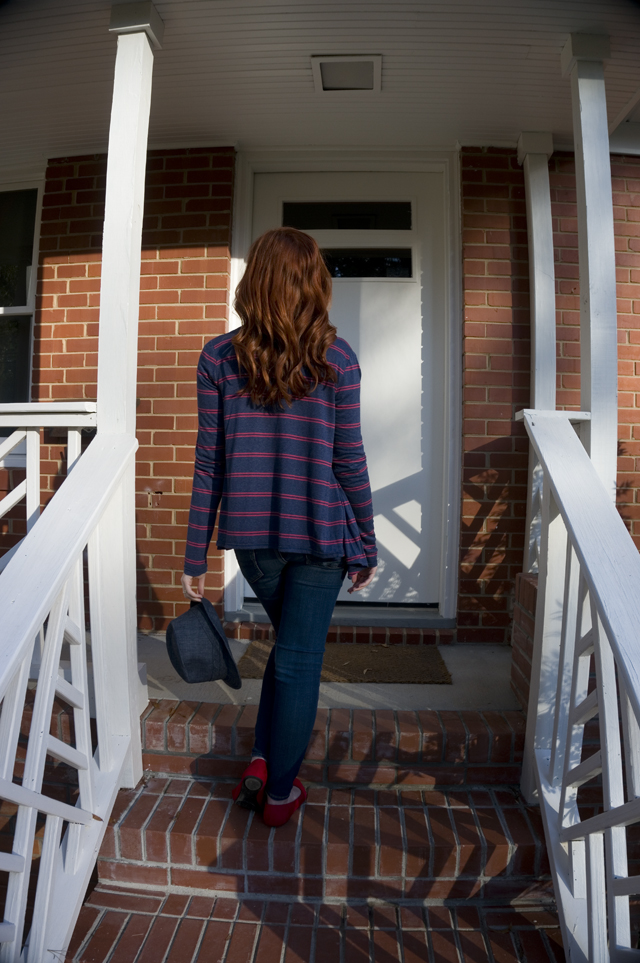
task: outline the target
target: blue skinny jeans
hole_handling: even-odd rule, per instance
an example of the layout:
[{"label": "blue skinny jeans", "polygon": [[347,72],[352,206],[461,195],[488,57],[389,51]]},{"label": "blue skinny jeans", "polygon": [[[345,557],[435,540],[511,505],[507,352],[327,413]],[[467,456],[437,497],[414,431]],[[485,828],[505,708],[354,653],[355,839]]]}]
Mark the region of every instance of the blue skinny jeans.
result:
[{"label": "blue skinny jeans", "polygon": [[264,674],[255,734],[254,754],[267,760],[268,774],[267,791],[273,799],[282,800],[288,797],[305,754],[316,716],[324,648],[334,606],[347,570],[344,558],[330,558],[266,549],[235,550],[240,569],[268,614],[276,633],[276,642],[270,654]]}]

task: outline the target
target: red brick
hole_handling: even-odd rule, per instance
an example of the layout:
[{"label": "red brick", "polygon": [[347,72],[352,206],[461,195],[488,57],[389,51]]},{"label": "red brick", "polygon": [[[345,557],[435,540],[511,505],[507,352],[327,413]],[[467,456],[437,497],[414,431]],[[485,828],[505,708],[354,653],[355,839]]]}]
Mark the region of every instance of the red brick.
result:
[{"label": "red brick", "polygon": [[165,795],[158,804],[146,827],[145,836],[146,857],[149,861],[166,862],[168,858],[168,831],[181,804],[181,797]]},{"label": "red brick", "polygon": [[332,875],[347,876],[349,872],[350,830],[351,811],[349,807],[332,805],[329,809],[329,817],[326,854],[326,873]]},{"label": "red brick", "polygon": [[398,741],[396,729],[395,715],[393,711],[389,710],[377,710],[375,715],[376,731],[376,759],[381,760],[395,760],[397,755],[397,743]]},{"label": "red brick", "polygon": [[350,716],[351,714],[349,709],[337,709],[335,708],[331,710],[329,721],[329,730],[327,754],[328,759],[339,761],[349,759],[350,753]]},{"label": "red brick", "polygon": [[357,761],[369,760],[373,759],[374,746],[373,725],[373,718],[371,710],[365,709],[354,709],[352,723],[352,758]]},{"label": "red brick", "polygon": [[[282,950],[284,943],[285,931],[284,927],[278,926],[270,925],[261,929],[259,941],[254,959],[254,963],[270,963],[281,958]],[[213,957],[210,962],[213,963]]]},{"label": "red brick", "polygon": [[195,828],[206,803],[206,799],[201,797],[188,796],[178,814],[170,833],[170,856],[172,862],[183,863],[193,863],[192,841]]},{"label": "red brick", "polygon": [[144,745],[146,749],[158,751],[162,751],[165,749],[166,725],[172,714],[176,709],[178,705],[175,701],[167,700],[161,700],[154,704],[154,708],[146,717],[144,723]]},{"label": "red brick", "polygon": [[384,876],[402,876],[403,864],[403,853],[404,849],[402,827],[399,810],[394,808],[378,808],[379,836],[379,875]]},{"label": "red brick", "polygon": [[138,798],[119,827],[120,846],[121,854],[124,858],[141,860],[144,858],[142,844],[142,828],[147,820],[158,801],[158,796],[142,794]]},{"label": "red brick", "polygon": [[219,704],[206,703],[202,703],[197,710],[188,723],[189,745],[190,752],[197,753],[206,753],[210,751],[211,747],[211,738],[210,734],[211,724],[213,720],[216,716],[220,708]]},{"label": "red brick", "polygon": [[504,830],[496,813],[487,809],[477,809],[477,816],[483,836],[486,842],[486,861],[484,872],[485,876],[496,876],[505,872],[508,864],[509,849],[508,842],[505,836]]},{"label": "red brick", "polygon": [[224,705],[216,717],[211,729],[212,735],[212,740],[211,751],[215,754],[231,754],[233,750],[234,723],[240,714],[240,710],[238,706],[228,705]]},{"label": "red brick", "polygon": [[216,865],[218,860],[218,835],[228,811],[228,803],[220,800],[210,800],[199,824],[196,836],[196,862],[201,865],[210,866]]}]

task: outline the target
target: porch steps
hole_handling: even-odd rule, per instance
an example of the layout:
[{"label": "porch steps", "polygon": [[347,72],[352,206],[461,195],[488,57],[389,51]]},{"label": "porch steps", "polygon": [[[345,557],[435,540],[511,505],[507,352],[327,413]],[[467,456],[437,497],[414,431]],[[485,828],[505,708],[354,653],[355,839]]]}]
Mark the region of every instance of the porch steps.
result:
[{"label": "porch steps", "polygon": [[525,725],[521,713],[367,711],[337,709],[320,711],[302,776],[309,785],[309,800],[284,828],[267,829],[258,815],[233,807],[230,792],[250,753],[255,708],[166,701],[150,706],[143,720],[145,778],[135,790],[120,792],[98,861],[98,884],[85,903],[67,959],[76,963],[162,963],[241,963],[392,963],[489,961],[493,963],[546,963],[564,960],[538,810],[523,803],[516,788]]}]

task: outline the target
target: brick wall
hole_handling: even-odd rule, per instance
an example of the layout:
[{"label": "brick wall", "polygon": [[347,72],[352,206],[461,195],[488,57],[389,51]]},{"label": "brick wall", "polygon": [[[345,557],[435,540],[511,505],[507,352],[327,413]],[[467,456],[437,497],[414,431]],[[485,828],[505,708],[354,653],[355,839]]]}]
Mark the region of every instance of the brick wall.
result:
[{"label": "brick wall", "polygon": [[529,289],[524,177],[513,150],[488,148],[465,148],[462,153],[462,196],[464,303],[463,414],[463,479],[460,575],[458,613],[458,642],[508,642],[511,617],[509,609],[514,579],[522,566],[528,454],[528,443],[523,425],[514,423],[514,412],[529,403]]},{"label": "brick wall", "polygon": [[[232,199],[233,148],[153,151],[148,156],[143,239],[139,351],[137,431],[140,445],[137,457],[137,491],[138,603],[141,628],[160,629],[185,606],[180,585],[197,423],[194,368],[205,341],[225,330],[228,304],[230,215]],[[47,169],[43,211],[35,335],[34,400],[96,399],[97,334],[106,159],[100,155],[51,160]],[[212,599],[222,598],[222,554],[211,551],[208,583]],[[52,468],[60,464],[65,452],[58,445],[45,454]]]},{"label": "brick wall", "polygon": [[538,579],[537,575],[525,574],[521,573],[516,576],[513,616],[513,626],[511,639],[512,649],[511,686],[525,712],[527,711],[529,695],[534,635]]},{"label": "brick wall", "polygon": [[[515,577],[522,567],[526,499],[527,441],[524,428],[512,420],[516,410],[529,404],[529,294],[524,177],[513,150],[465,147],[462,153],[463,246],[465,314],[464,323],[464,367],[463,486],[458,641],[506,642],[510,639],[511,602]],[[640,547],[640,238],[640,158],[612,156],[612,179],[618,291],[619,395],[618,507],[636,543]],[[558,151],[549,161],[555,256],[557,327],[557,407],[580,409],[579,277],[574,155]]]}]

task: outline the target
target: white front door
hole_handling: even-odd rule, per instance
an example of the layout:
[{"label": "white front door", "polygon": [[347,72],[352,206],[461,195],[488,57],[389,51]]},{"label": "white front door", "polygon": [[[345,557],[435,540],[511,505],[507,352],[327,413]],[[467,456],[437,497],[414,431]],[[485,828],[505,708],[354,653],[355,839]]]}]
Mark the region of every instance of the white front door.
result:
[{"label": "white front door", "polygon": [[298,227],[317,238],[334,277],[331,320],[357,353],[362,371],[361,419],[374,503],[374,519],[379,551],[379,569],[372,587],[350,597],[343,588],[339,601],[420,605],[439,603],[443,506],[444,422],[444,200],[441,174],[433,173],[260,173],[255,175],[253,237],[282,224]]}]

